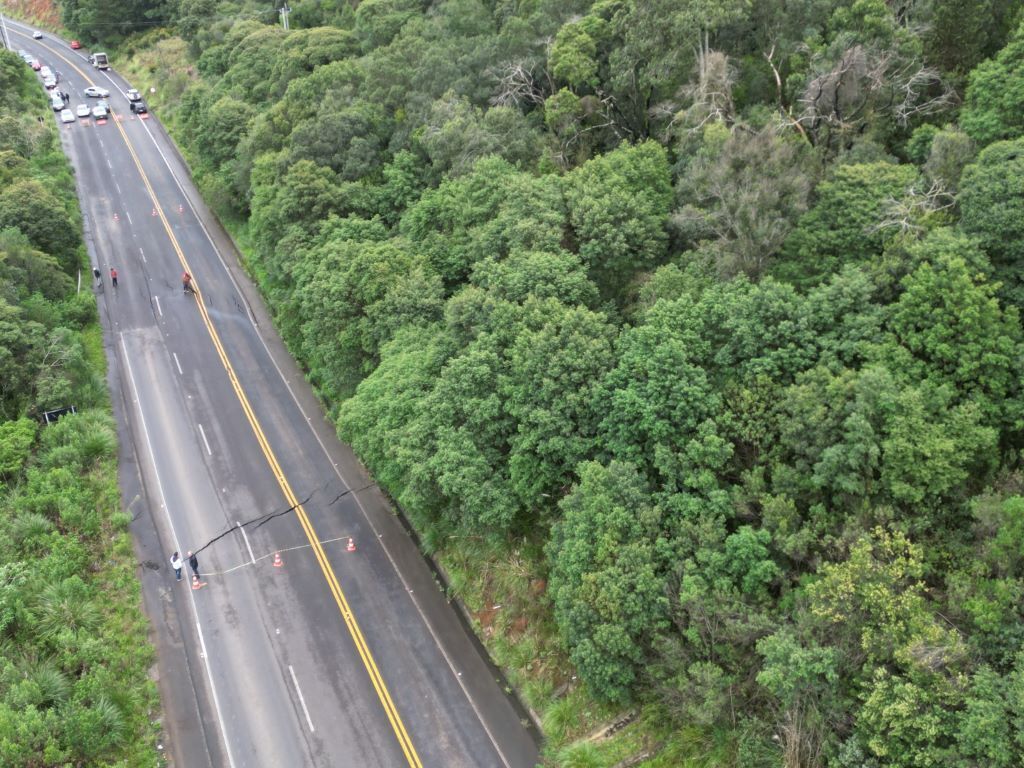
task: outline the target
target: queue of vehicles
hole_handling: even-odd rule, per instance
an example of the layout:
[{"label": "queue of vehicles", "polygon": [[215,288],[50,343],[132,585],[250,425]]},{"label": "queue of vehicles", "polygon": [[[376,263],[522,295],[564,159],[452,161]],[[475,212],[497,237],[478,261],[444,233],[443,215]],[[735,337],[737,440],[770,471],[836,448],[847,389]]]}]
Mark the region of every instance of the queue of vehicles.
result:
[{"label": "queue of vehicles", "polygon": [[[44,86],[50,93],[51,105],[54,111],[58,113],[62,123],[74,123],[76,117],[85,119],[91,116],[97,119],[103,119],[109,116],[111,110],[106,98],[110,96],[110,90],[100,86],[88,86],[83,90],[84,96],[101,99],[94,107],[80,103],[73,112],[68,106],[69,96],[57,89],[60,74],[54,72],[25,50],[19,50],[17,54],[41,76]],[[139,91],[130,87],[125,93],[131,112],[139,115],[148,113],[148,108]],[[94,67],[105,70],[109,68],[109,61],[106,53],[98,52],[90,55],[89,60]],[[82,45],[74,39],[71,43],[71,48],[78,50]],[[32,34],[34,39],[43,39],[42,33],[37,31]]]}]

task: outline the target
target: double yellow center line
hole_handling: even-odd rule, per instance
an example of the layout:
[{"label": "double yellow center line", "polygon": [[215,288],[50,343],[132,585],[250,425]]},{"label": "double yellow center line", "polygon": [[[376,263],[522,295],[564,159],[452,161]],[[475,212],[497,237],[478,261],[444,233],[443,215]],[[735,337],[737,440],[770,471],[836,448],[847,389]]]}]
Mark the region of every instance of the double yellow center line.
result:
[{"label": "double yellow center line", "polygon": [[[206,328],[259,445],[288,503],[293,506],[358,652],[409,765],[413,768],[423,768],[419,757],[337,578],[309,518],[290,485],[265,435],[231,363],[203,301],[200,291],[195,297]],[[112,115],[112,119],[122,136],[160,219],[183,268],[191,273],[187,260],[174,234],[138,156],[120,121]],[[67,62],[92,86],[96,83],[73,62],[54,50],[55,55]]]}]

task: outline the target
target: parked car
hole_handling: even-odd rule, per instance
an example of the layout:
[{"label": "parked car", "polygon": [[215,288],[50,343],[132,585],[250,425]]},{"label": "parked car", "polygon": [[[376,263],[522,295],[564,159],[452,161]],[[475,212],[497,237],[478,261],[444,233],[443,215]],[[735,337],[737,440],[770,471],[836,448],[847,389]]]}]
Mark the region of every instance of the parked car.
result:
[{"label": "parked car", "polygon": [[108,115],[108,111],[103,107],[98,105],[92,109],[92,114],[94,118],[99,119],[105,119]]},{"label": "parked car", "polygon": [[78,50],[81,48],[81,43],[77,40],[71,40],[70,45],[71,49]]},{"label": "parked car", "polygon": [[69,109],[65,109],[61,111],[60,118],[62,123],[75,123],[75,116],[73,112]]},{"label": "parked car", "polygon": [[84,94],[89,97],[100,98],[107,98],[110,94],[109,90],[98,86],[89,86],[84,89]]},{"label": "parked car", "polygon": [[30,63],[33,70],[38,71],[42,70],[41,69],[41,64],[37,59],[33,59]]},{"label": "parked car", "polygon": [[130,102],[130,109],[132,113],[139,114],[143,114],[148,112],[148,108],[145,102],[141,100]]},{"label": "parked car", "polygon": [[56,112],[61,112],[65,107],[65,103],[61,95],[57,91],[53,91],[50,96],[52,109]]},{"label": "parked car", "polygon": [[78,105],[76,109],[76,113],[79,118],[88,118],[91,114],[91,109],[88,104],[82,104]]},{"label": "parked car", "polygon": [[40,30],[37,30],[33,31],[32,36],[35,39],[43,39],[43,34]]},{"label": "parked car", "polygon": [[43,83],[45,88],[49,90],[55,88],[57,84],[56,78],[51,75],[44,78]]},{"label": "parked car", "polygon": [[137,89],[133,88],[129,88],[126,92],[126,96],[129,101],[132,102],[140,101],[142,98],[140,93]]}]

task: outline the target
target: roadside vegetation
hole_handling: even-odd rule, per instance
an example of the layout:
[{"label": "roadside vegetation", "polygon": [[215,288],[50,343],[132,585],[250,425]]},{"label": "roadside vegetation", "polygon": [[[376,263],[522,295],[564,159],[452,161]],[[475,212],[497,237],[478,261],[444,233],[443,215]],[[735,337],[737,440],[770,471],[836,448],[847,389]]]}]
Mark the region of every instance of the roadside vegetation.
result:
[{"label": "roadside vegetation", "polygon": [[817,768],[1008,767],[1024,763],[1024,486],[1021,475],[1024,270],[1024,29],[1019,2],[777,0],[295,1],[287,34],[263,5],[205,0],[103,2],[123,20],[115,36],[86,11],[99,0],[62,0],[66,21],[80,37],[118,42],[182,147],[206,196],[235,231],[281,329],[346,439],[402,506],[477,622],[481,636],[545,728],[547,764]]},{"label": "roadside vegetation", "polygon": [[[117,479],[117,437],[105,381],[105,358],[85,254],[73,177],[59,144],[48,104],[31,70],[13,53],[0,50],[0,766],[138,766],[155,764],[159,714],[157,690],[147,674],[155,658],[148,639],[126,514],[121,511]],[[72,406],[77,410],[44,427],[43,413]],[[83,291],[76,291],[79,270],[85,267]]]}]

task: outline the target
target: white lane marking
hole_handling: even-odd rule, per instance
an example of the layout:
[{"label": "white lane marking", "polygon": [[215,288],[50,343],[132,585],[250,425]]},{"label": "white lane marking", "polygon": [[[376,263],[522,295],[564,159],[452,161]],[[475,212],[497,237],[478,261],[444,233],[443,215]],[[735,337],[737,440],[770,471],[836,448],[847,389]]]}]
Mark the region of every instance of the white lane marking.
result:
[{"label": "white lane marking", "polygon": [[115,180],[115,187],[117,190],[119,196],[123,196],[123,195],[117,182]]},{"label": "white lane marking", "polygon": [[[359,496],[353,493],[357,505],[401,583],[421,620],[426,627],[505,768],[511,768],[510,764],[463,679],[462,674],[456,667],[417,598],[413,593],[381,535],[374,525]],[[190,198],[148,125],[142,124],[164,162],[193,215],[198,221],[208,241],[242,301],[246,302],[245,296],[214,242],[202,218],[195,209]],[[320,446],[326,458],[331,461],[330,453],[311,423],[289,382],[278,364],[250,312],[249,320],[257,336],[299,411],[305,418],[315,439]],[[346,490],[351,490],[337,465],[331,462],[337,476]],[[113,79],[107,74],[108,79],[113,83]]]},{"label": "white lane marking", "polygon": [[109,160],[109,158],[105,157],[105,161],[108,166],[108,167],[112,172],[112,166]]},{"label": "white lane marking", "polygon": [[158,296],[154,296],[154,300],[156,304],[158,312],[158,313],[162,318],[162,310]]},{"label": "white lane marking", "polygon": [[240,522],[236,521],[236,526],[238,527],[242,534],[248,550],[253,565],[257,564],[256,563],[256,559],[250,543],[246,533],[243,527]]},{"label": "white lane marking", "polygon": [[144,263],[147,261],[144,252],[142,248],[140,247],[139,249],[141,258]]},{"label": "white lane marking", "polygon": [[134,226],[129,213],[126,209],[125,213],[128,220],[130,226]]},{"label": "white lane marking", "polygon": [[208,455],[212,456],[212,452],[209,444],[206,437],[205,432],[201,423],[199,423],[198,427],[208,454]]},{"label": "white lane marking", "polygon": [[[162,507],[177,551],[182,551],[167,503],[148,428],[141,405],[141,401],[122,332],[119,335],[125,364],[144,437],[155,477]],[[229,766],[235,768],[234,762],[224,723],[224,718],[220,707],[215,684],[195,601],[193,590],[186,589],[195,620],[204,666],[206,670],[217,718],[218,727],[221,733]]]},{"label": "white lane marking", "polygon": [[304,713],[311,733],[316,731],[313,725],[302,693],[292,666],[291,664],[288,667],[290,673]]},{"label": "white lane marking", "polygon": [[183,373],[177,354],[172,352],[172,355],[176,366],[180,376],[184,374]]}]

